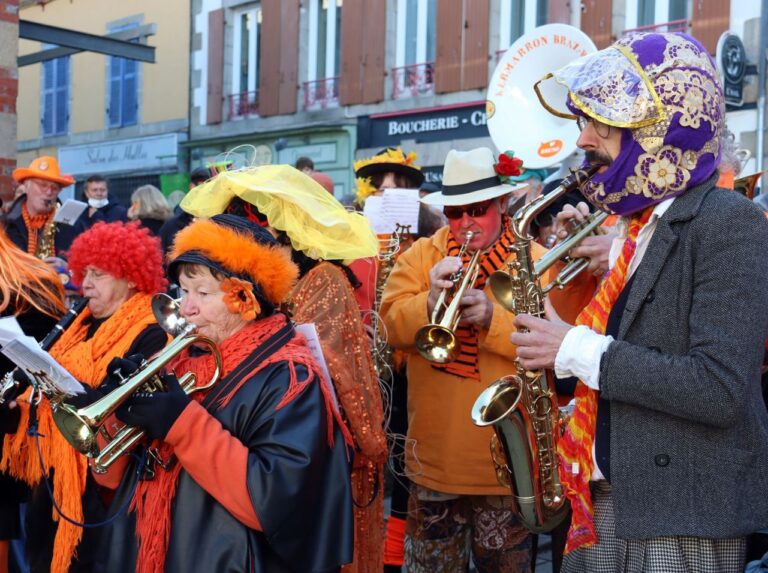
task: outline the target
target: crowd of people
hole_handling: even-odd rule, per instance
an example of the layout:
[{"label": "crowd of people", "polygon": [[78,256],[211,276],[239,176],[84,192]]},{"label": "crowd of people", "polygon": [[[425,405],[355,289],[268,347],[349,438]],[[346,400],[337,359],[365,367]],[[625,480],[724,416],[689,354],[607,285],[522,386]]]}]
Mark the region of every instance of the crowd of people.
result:
[{"label": "crowd of people", "polygon": [[[193,170],[189,190],[175,209],[151,184],[135,189],[128,209],[112,201],[106,179],[93,175],[84,183],[85,212],[71,225],[55,220],[60,190],[75,183],[50,156],[13,171],[21,191],[7,211],[0,232],[0,316],[11,317],[83,386],[78,393],[56,393],[0,356],[0,572],[160,571],[325,572],[533,572],[541,529],[552,535],[553,570],[569,573],[739,572],[768,551],[760,531],[768,528],[768,419],[765,378],[768,329],[767,221],[759,206],[728,187],[724,98],[711,58],[696,40],[684,34],[641,32],[551,74],[568,91],[564,101],[541,101],[548,111],[577,122],[583,164],[572,190],[548,170],[526,168],[524,159],[483,147],[447,153],[440,187],[426,181],[415,153],[389,148],[355,163],[356,210],[335,199],[333,181],[303,157],[296,164]],[[377,237],[361,211],[368,199],[391,189],[419,190],[418,228]],[[492,384],[506,384],[513,376],[525,390],[507,413],[523,439],[518,442],[491,424],[478,424],[471,413],[480,395]],[[583,271],[561,288],[553,288],[566,261],[555,260],[538,274],[534,265],[600,211],[609,214],[598,231],[570,245],[569,259],[584,259]],[[519,313],[493,286],[500,275],[525,285],[510,296],[537,304]],[[115,458],[101,457],[124,433],[131,436]],[[532,212],[532,200],[552,192],[559,196]],[[513,487],[527,474],[533,494],[527,497]],[[531,525],[529,506],[547,527]]]}]

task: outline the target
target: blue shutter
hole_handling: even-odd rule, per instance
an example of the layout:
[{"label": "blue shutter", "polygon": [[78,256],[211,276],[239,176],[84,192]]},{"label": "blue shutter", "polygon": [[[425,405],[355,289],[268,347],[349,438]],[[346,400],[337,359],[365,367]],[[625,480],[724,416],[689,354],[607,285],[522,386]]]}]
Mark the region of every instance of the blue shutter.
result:
[{"label": "blue shutter", "polygon": [[42,93],[43,103],[41,112],[42,116],[41,122],[42,126],[42,136],[49,136],[54,134],[54,71],[55,61],[50,60],[43,63],[43,89]]},{"label": "blue shutter", "polygon": [[108,120],[109,127],[120,127],[122,123],[121,120],[121,106],[122,108],[121,95],[122,59],[117,57],[110,57],[108,84],[109,82],[109,97]]},{"label": "blue shutter", "polygon": [[138,98],[138,63],[134,60],[123,59],[123,66],[122,91],[122,126],[137,124]]},{"label": "blue shutter", "polygon": [[69,57],[64,57],[56,60],[56,76],[55,99],[55,134],[66,134],[68,131],[69,107]]}]

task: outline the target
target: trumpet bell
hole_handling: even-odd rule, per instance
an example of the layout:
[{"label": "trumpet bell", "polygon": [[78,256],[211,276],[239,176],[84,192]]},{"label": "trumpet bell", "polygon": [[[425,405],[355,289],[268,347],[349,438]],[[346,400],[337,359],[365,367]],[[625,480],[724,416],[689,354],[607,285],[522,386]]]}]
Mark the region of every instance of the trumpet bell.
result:
[{"label": "trumpet bell", "polygon": [[459,355],[461,348],[461,344],[455,334],[449,329],[443,326],[435,324],[430,324],[423,327],[417,332],[415,341],[416,347],[420,355],[425,359],[431,362],[442,364],[453,362]]},{"label": "trumpet bell", "polygon": [[54,421],[61,433],[74,449],[89,457],[93,457],[99,453],[99,447],[97,441],[97,433],[92,430],[92,421],[80,414],[77,408],[67,403],[62,402],[54,405],[52,413]]},{"label": "trumpet bell", "polygon": [[175,337],[184,333],[190,325],[181,315],[179,301],[171,297],[164,293],[160,293],[153,296],[152,301],[152,311],[158,323],[164,331]]}]

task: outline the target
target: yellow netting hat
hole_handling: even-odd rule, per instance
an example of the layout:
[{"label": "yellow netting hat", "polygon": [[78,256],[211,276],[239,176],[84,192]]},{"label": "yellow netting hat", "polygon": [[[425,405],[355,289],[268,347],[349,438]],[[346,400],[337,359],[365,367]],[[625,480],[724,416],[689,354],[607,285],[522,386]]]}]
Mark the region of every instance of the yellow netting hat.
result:
[{"label": "yellow netting hat", "polygon": [[287,234],[294,248],[315,259],[336,260],[351,260],[374,256],[378,253],[378,241],[366,218],[359,214],[351,213],[319,184],[310,177],[288,165],[267,165],[223,172],[207,182],[192,189],[180,204],[182,209],[195,217],[208,218],[225,212],[232,199],[237,197],[254,206],[267,218],[270,226]]}]

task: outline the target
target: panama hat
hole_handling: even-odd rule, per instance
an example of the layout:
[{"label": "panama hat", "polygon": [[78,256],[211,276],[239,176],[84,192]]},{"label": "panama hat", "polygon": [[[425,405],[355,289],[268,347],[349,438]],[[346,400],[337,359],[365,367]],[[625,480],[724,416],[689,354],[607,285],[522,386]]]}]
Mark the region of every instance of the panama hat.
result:
[{"label": "panama hat", "polygon": [[494,168],[495,159],[492,151],[486,147],[481,147],[466,152],[462,151],[451,150],[447,155],[443,171],[442,191],[429,194],[422,198],[421,202],[428,205],[449,206],[467,205],[502,196],[524,187],[526,185],[508,185],[502,183]]},{"label": "panama hat", "polygon": [[74,185],[75,181],[70,175],[61,173],[58,162],[55,157],[47,156],[42,156],[33,160],[28,168],[18,168],[13,171],[12,176],[15,181],[20,183],[29,178],[36,178],[54,182],[64,186]]}]

